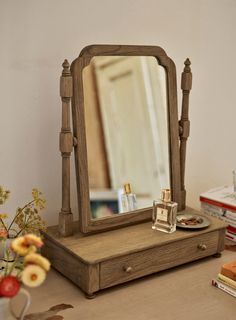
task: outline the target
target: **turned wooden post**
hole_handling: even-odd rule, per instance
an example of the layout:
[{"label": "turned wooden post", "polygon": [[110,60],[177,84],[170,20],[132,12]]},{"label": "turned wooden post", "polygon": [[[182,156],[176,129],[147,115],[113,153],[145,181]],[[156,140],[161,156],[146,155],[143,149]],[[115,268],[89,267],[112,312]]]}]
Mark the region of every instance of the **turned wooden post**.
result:
[{"label": "turned wooden post", "polygon": [[62,124],[60,136],[60,150],[62,157],[62,206],[61,211],[59,214],[59,231],[62,236],[69,236],[73,234],[73,218],[70,206],[70,159],[71,153],[73,149],[73,139],[70,126],[70,102],[72,95],[72,79],[70,69],[70,65],[66,59],[63,64],[63,68],[62,75],[60,79],[60,94],[62,102]]},{"label": "turned wooden post", "polygon": [[185,64],[184,71],[183,69],[181,80],[181,87],[183,95],[182,100],[182,107],[181,120],[179,121],[179,125],[180,133],[179,131],[180,139],[180,162],[181,184],[181,198],[182,202],[181,205],[181,209],[184,210],[185,209],[186,201],[186,193],[184,180],[185,176],[185,170],[186,150],[187,140],[189,136],[190,127],[189,114],[189,97],[190,91],[192,87],[192,76],[191,69],[190,67],[191,63],[189,59],[186,59]]}]

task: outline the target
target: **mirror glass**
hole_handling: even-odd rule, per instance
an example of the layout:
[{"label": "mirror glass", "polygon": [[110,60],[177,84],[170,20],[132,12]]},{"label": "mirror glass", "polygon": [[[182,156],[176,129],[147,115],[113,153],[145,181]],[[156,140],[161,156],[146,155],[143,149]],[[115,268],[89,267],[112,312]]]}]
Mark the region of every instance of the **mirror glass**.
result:
[{"label": "mirror glass", "polygon": [[83,69],[83,84],[86,136],[90,197],[91,217],[97,219],[126,213],[152,206],[153,200],[159,198],[161,188],[170,188],[169,142],[168,123],[167,83],[165,69],[160,65],[155,57],[149,56],[95,56],[91,60],[89,65]]}]

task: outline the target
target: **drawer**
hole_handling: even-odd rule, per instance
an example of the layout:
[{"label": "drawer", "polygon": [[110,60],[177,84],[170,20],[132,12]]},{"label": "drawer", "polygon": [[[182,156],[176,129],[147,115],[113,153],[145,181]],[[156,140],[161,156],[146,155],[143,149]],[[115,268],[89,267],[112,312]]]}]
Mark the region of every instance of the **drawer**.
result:
[{"label": "drawer", "polygon": [[147,275],[159,271],[163,270],[208,256],[216,253],[217,251],[219,236],[219,231],[215,231],[209,233],[203,234],[189,238],[172,242],[161,246],[134,253],[109,260],[100,263],[100,289],[108,287]]}]

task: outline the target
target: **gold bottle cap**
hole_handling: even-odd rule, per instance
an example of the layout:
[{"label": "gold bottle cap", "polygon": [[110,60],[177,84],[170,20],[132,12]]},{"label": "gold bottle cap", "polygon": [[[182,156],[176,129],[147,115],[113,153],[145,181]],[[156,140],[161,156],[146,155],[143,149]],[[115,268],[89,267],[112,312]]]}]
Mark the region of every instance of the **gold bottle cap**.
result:
[{"label": "gold bottle cap", "polygon": [[126,194],[130,194],[131,192],[131,188],[130,183],[126,183],[124,186],[124,190]]},{"label": "gold bottle cap", "polygon": [[165,202],[170,202],[171,200],[171,193],[170,189],[162,189],[161,192],[161,200]]}]

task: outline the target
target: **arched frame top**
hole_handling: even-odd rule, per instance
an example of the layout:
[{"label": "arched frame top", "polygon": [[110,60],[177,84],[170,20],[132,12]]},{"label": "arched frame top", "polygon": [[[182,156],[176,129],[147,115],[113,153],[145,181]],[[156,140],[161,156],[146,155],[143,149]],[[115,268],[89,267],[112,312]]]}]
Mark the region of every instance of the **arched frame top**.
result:
[{"label": "arched frame top", "polygon": [[183,206],[181,195],[180,161],[179,146],[179,131],[177,101],[176,70],[174,62],[170,59],[162,48],[157,46],[115,45],[92,45],[84,48],[81,52],[78,58],[75,59],[71,65],[71,70],[73,81],[72,112],[73,122],[73,134],[77,141],[76,145],[74,148],[75,156],[76,176],[78,200],[79,220],[79,228],[82,233],[92,233],[112,229],[131,224],[139,223],[144,221],[151,220],[152,212],[152,207],[137,210],[126,214],[118,215],[114,217],[108,217],[97,219],[91,219],[89,190],[88,167],[85,122],[83,84],[83,80],[82,76],[83,70],[90,62],[94,56],[151,56],[155,57],[160,65],[164,67],[166,72],[168,115],[169,143],[170,175],[170,181],[172,193],[172,200],[178,203],[179,211]]}]

